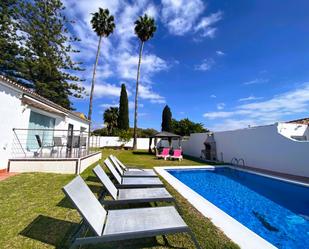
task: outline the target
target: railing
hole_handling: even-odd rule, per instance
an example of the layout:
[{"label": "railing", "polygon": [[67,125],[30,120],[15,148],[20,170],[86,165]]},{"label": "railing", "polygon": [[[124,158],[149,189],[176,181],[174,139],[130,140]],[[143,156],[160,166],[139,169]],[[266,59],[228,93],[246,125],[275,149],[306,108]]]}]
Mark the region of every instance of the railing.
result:
[{"label": "railing", "polygon": [[[88,145],[88,132],[86,131],[75,130],[45,129],[22,129],[14,128],[13,131],[14,136],[12,144],[12,157],[15,158],[79,158],[88,155],[91,151]],[[97,147],[93,142],[90,147]]]}]

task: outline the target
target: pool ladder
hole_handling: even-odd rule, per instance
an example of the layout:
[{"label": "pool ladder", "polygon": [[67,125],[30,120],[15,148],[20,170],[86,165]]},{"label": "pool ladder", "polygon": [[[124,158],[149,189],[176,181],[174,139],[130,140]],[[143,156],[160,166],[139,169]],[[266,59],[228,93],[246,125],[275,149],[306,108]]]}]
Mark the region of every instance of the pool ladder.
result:
[{"label": "pool ladder", "polygon": [[231,165],[236,166],[241,166],[240,163],[241,162],[242,162],[242,166],[245,167],[245,162],[243,158],[236,159],[238,158],[234,157],[233,157],[231,161]]}]

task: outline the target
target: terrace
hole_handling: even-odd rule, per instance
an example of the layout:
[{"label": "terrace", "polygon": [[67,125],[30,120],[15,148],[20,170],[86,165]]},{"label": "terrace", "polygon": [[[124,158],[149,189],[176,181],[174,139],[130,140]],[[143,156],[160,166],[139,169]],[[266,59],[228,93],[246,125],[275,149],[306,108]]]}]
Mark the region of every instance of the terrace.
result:
[{"label": "terrace", "polygon": [[[75,177],[72,175],[48,174],[44,173],[23,173],[0,182],[0,207],[1,211],[0,216],[1,223],[0,230],[0,248],[21,248],[25,249],[29,248],[68,248],[69,243],[69,239],[78,225],[80,218],[77,211],[73,207],[70,201],[65,198],[61,188]],[[203,248],[238,248],[238,246],[232,242],[217,228],[213,225],[211,221],[196,210],[190,203],[171,187],[165,180],[164,184],[167,189],[176,199],[177,204],[182,217],[192,230]],[[195,248],[189,236],[185,234],[177,234],[175,235],[161,236],[144,239],[133,240],[117,243],[102,244],[96,247],[88,247],[84,246],[81,248]],[[155,166],[201,165],[204,163],[186,156],[182,162],[172,161],[155,160],[154,156],[149,154],[145,151],[102,150],[103,158],[106,158],[110,154],[114,154],[121,160],[128,165],[133,165],[142,168],[152,168]],[[93,165],[84,171],[81,175],[91,189],[95,194],[99,194],[102,190],[102,186],[92,172]]]},{"label": "terrace", "polygon": [[12,172],[32,172],[30,171],[61,173],[73,173],[77,174],[82,172],[90,165],[101,158],[100,152],[93,149],[97,146],[93,141],[88,147],[88,132],[84,130],[73,130],[73,126],[67,130],[57,129],[23,129],[13,128],[13,135],[14,133],[11,149],[11,157],[9,160],[8,170]]}]

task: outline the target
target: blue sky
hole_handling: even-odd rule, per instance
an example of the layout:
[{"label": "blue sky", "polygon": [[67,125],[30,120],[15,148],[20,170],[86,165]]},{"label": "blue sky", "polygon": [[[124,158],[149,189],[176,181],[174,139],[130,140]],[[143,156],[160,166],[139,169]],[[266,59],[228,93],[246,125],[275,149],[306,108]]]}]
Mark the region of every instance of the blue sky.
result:
[{"label": "blue sky", "polygon": [[[146,43],[141,70],[141,84],[138,127],[160,129],[162,109],[166,103],[170,106],[174,118],[179,119],[187,117],[196,122],[200,122],[212,130],[228,130],[257,125],[269,124],[279,121],[289,120],[308,116],[309,98],[309,2],[304,0],[293,1],[267,0],[246,1],[242,0],[211,1],[193,0],[163,0],[159,1],[145,0],[132,1],[108,0],[81,0],[77,1],[65,0],[66,14],[76,23],[69,29],[83,40],[77,45],[81,52],[73,58],[84,62],[85,71],[80,75],[85,79],[84,86],[89,90],[98,39],[90,27],[91,13],[95,12],[99,7],[108,8],[115,17],[116,29],[108,39],[103,39],[102,50],[99,60],[98,76],[96,81],[93,118],[95,127],[101,127],[103,123],[103,113],[105,108],[118,104],[121,83],[125,83],[129,92],[130,108],[130,123],[133,127],[133,104],[139,42],[134,33],[134,22],[138,16],[147,13],[155,18],[158,28],[153,39]],[[88,98],[73,101],[75,108],[88,114]]]}]

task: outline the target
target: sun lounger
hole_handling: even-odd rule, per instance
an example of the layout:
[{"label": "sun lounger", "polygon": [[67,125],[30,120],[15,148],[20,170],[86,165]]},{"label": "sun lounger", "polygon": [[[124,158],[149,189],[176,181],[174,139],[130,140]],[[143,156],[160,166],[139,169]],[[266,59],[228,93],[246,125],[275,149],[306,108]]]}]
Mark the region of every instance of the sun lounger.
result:
[{"label": "sun lounger", "polygon": [[162,187],[163,183],[160,181],[158,177],[121,177],[121,176],[117,171],[109,159],[107,158],[104,162],[107,167],[110,171],[118,183],[117,187],[120,188],[134,188],[153,187]]},{"label": "sun lounger", "polygon": [[[64,187],[63,190],[65,194],[72,202],[80,214],[83,218],[82,224],[79,230],[72,239],[71,249],[84,245],[104,243],[114,241],[120,241],[124,240],[150,237],[175,233],[180,233],[184,232],[189,233],[197,249],[200,248],[193,234],[174,207],[172,206],[145,208],[124,209],[110,210],[107,212],[100,203],[80,176],[78,176]],[[85,226],[91,228],[94,234],[90,237],[84,237],[81,233],[83,227]]]},{"label": "sun lounger", "polygon": [[128,171],[126,170],[131,171],[145,171],[154,172],[154,170],[152,169],[136,168],[134,167],[128,167],[121,162],[116,156],[112,155],[111,155],[118,163],[123,170]]},{"label": "sun lounger", "polygon": [[160,153],[162,154],[157,154],[156,156],[158,159],[163,158],[165,160],[170,157],[169,153],[170,149],[168,148],[163,148],[162,152]]},{"label": "sun lounger", "polygon": [[[112,161],[118,172],[121,176],[130,177],[157,177],[157,175],[154,170],[150,169],[151,170],[146,170],[130,169],[126,168],[118,159],[112,155],[110,155],[109,158]],[[123,166],[122,168],[121,163]]]},{"label": "sun lounger", "polygon": [[170,159],[178,159],[179,161],[183,160],[182,151],[181,149],[174,149],[173,154],[174,155],[170,156]]},{"label": "sun lounger", "polygon": [[97,165],[93,170],[94,173],[105,187],[114,200],[102,200],[101,202],[106,205],[117,204],[139,203],[152,202],[159,202],[161,201],[172,202],[176,201],[174,199],[165,188],[148,188],[126,189],[117,189],[113,183],[104,171],[100,165]]}]

